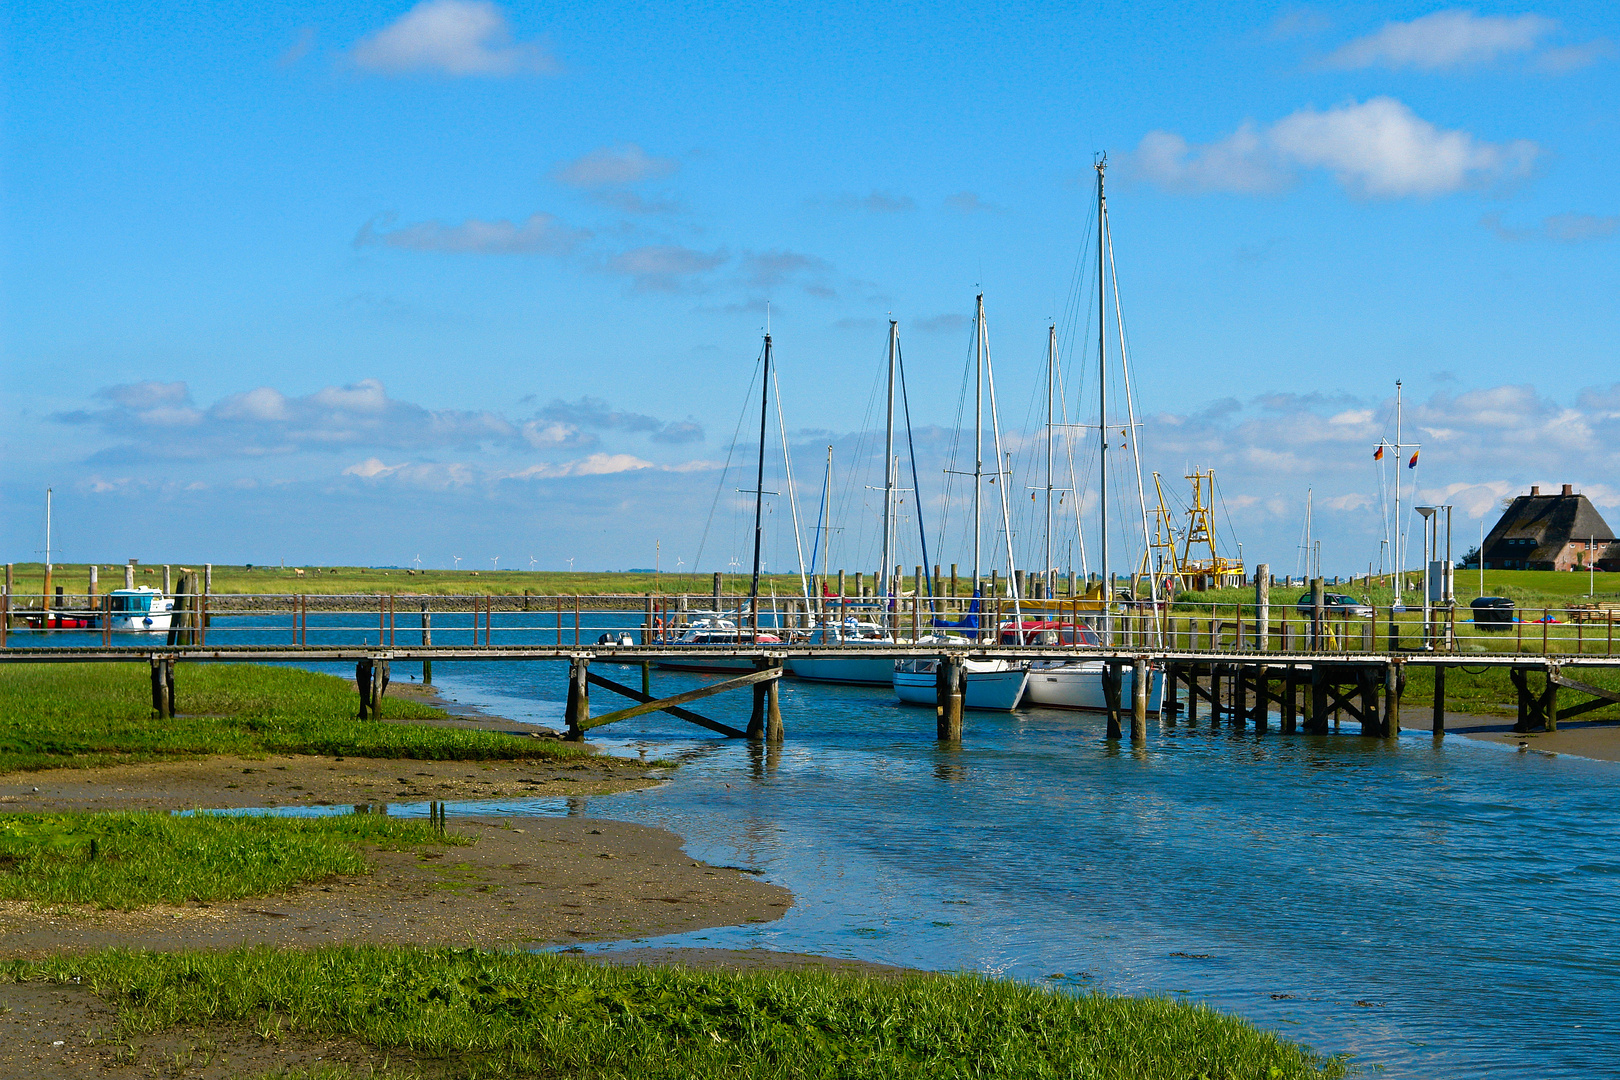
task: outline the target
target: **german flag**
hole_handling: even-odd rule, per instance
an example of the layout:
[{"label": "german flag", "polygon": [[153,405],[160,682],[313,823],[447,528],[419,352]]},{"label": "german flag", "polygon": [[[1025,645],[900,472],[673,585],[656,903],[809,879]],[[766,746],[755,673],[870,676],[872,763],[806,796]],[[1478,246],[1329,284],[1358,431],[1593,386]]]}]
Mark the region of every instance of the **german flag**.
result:
[{"label": "german flag", "polygon": [[1379,444],[1375,450],[1373,457],[1375,461],[1381,460],[1384,455],[1384,444]]}]

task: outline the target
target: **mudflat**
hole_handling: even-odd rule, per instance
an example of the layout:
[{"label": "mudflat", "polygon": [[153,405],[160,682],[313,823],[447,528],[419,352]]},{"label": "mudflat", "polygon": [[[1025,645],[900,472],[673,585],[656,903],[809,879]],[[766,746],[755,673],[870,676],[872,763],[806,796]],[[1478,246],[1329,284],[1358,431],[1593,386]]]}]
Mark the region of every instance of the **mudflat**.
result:
[{"label": "mudflat", "polygon": [[63,810],[159,810],[304,805],[347,805],[403,801],[456,801],[565,795],[591,795],[655,786],[667,773],[635,761],[598,754],[560,760],[465,761],[299,756],[255,758],[220,757],[78,769],[58,769],[0,774],[0,812]]},{"label": "mudflat", "polygon": [[155,906],[128,912],[99,910],[89,906],[10,902],[0,904],[0,958],[25,958],[112,946],[157,950],[219,949],[245,945],[310,946],[343,943],[406,944],[428,946],[524,947],[581,941],[632,938],[776,919],[792,904],[791,894],[742,870],[705,865],[683,854],[679,837],[659,829],[595,818],[527,818],[517,819],[452,819],[449,831],[471,843],[401,851],[369,850],[372,872],[303,885],[282,894],[238,901]]},{"label": "mudflat", "polygon": [[[1445,729],[1447,737],[1460,736],[1519,748],[1523,750],[1576,756],[1606,761],[1620,761],[1620,720],[1561,721],[1556,732],[1515,732],[1515,719],[1446,712]],[[1401,729],[1412,731],[1433,731],[1432,715],[1428,709],[1413,709],[1410,702],[1404,702]],[[1419,715],[1408,718],[1413,711]]]}]

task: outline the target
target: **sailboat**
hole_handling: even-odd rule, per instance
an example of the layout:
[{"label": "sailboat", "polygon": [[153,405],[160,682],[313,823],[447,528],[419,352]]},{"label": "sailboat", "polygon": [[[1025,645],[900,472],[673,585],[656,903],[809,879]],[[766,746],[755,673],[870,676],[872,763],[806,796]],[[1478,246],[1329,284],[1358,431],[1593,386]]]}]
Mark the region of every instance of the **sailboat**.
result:
[{"label": "sailboat", "polygon": [[[882,522],[882,550],[877,594],[888,599],[895,592],[892,574],[897,538],[896,530],[897,462],[894,451],[895,403],[896,378],[900,360],[897,321],[890,319],[888,340],[884,494]],[[795,657],[787,662],[792,673],[805,680],[860,685],[889,685],[892,676],[893,660],[882,656],[865,656],[842,653]],[[807,642],[809,646],[835,646],[851,649],[891,646],[895,643],[891,631],[881,622],[848,614],[841,608],[835,611],[830,607],[812,631]]]},{"label": "sailboat", "polygon": [[[1106,291],[1108,260],[1111,249],[1104,184],[1106,161],[1097,161],[1098,227],[1097,231],[1098,317],[1099,457],[1101,581],[1106,592],[1109,579],[1108,428]],[[1101,660],[1039,660],[1032,663],[1026,688],[1030,704],[1046,707],[1103,711],[1108,707],[1103,684],[1107,665]],[[1108,595],[1100,605],[1098,635],[1101,645],[1112,645],[1112,609],[1116,598]],[[1148,711],[1157,714],[1163,695],[1163,671],[1153,666],[1149,674]],[[1145,501],[1141,486],[1140,460],[1134,426],[1134,408],[1127,384],[1127,405],[1131,414],[1131,444],[1136,456],[1139,498],[1143,498],[1143,541],[1148,544]],[[1122,673],[1121,696],[1130,701],[1135,693],[1134,667],[1126,666]],[[1154,612],[1158,605],[1156,576],[1150,570],[1149,579]],[[1056,338],[1049,333],[1049,366],[1055,365]],[[1120,327],[1120,353],[1122,368],[1125,360],[1123,331]],[[1092,637],[1084,628],[1074,627],[1071,633]],[[1117,310],[1119,303],[1116,284],[1114,297]],[[1051,423],[1047,436],[1050,444]]]},{"label": "sailboat", "polygon": [[[670,644],[674,646],[733,647],[780,643],[781,639],[758,628],[763,517],[764,473],[771,385],[772,339],[768,329],[764,336],[761,414],[757,477],[751,588],[748,609],[754,615],[755,629],[745,629],[719,611],[692,613],[683,633]],[[753,670],[752,657],[694,657],[689,659],[676,656],[658,660],[658,667],[702,671]],[[739,607],[738,618],[743,616]]]},{"label": "sailboat", "polygon": [[[976,297],[975,334],[975,434],[973,578],[977,595],[981,567],[980,538],[982,534],[982,491],[983,471],[982,394],[988,388],[997,468],[996,473],[1009,571],[1007,580],[1014,611],[1013,632],[1015,644],[1023,638],[1022,600],[1013,568],[1012,534],[997,410],[982,293]],[[1028,675],[1028,662],[996,659],[965,659],[963,663],[965,684],[963,703],[966,709],[1008,711],[1017,708],[1023,698]],[[936,705],[939,658],[898,660],[893,663],[892,681],[897,697],[904,703]],[[935,637],[929,641],[952,641]]]}]

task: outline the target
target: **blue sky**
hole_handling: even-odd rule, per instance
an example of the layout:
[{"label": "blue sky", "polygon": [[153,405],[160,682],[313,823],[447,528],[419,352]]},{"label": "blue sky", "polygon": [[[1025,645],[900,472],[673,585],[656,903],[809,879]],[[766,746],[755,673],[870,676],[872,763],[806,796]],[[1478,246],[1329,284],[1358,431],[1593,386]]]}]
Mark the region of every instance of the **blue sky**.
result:
[{"label": "blue sky", "polygon": [[[958,484],[943,547],[937,539],[975,291],[984,289],[1008,445],[1017,448],[1017,561],[1035,558],[1039,526],[1027,504],[1048,320],[1061,323],[1074,422],[1090,422],[1086,321],[1068,303],[1090,237],[1094,153],[1108,152],[1111,219],[1148,471],[1214,467],[1246,558],[1294,571],[1307,487],[1329,574],[1376,563],[1383,524],[1372,446],[1385,432],[1397,377],[1424,454],[1406,478],[1471,522],[1528,484],[1576,483],[1619,525],[1620,294],[1620,26],[1596,5],[1323,8],[1221,4],[924,8],[894,5],[539,5],[429,0],[381,5],[12,5],[4,16],[3,271],[3,540],[10,560],[39,558],[44,487],[55,487],[61,558],[450,564],[452,557],[547,567],[671,565],[721,567],[748,552],[744,482],[722,471],[756,360],[768,302],[801,498],[817,501],[826,445],[835,445],[834,565],[873,566],[871,402],[892,312],[905,347],[931,557],[966,563]],[[789,506],[772,510],[771,565],[790,565]]]}]

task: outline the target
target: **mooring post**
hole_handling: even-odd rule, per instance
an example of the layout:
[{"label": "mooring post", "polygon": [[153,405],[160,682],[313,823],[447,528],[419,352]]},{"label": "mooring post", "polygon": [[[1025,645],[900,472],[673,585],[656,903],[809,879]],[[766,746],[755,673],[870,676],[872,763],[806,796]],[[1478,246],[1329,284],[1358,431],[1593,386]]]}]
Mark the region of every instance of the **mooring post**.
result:
[{"label": "mooring post", "polygon": [[1221,686],[1223,669],[1222,665],[1211,663],[1209,667],[1209,681],[1211,713],[1211,727],[1217,727],[1221,724],[1223,711],[1222,690]]},{"label": "mooring post", "polygon": [[390,661],[385,659],[374,662],[373,667],[371,684],[372,700],[372,718],[376,720],[382,720],[382,705],[390,675]]},{"label": "mooring post", "polygon": [[1305,729],[1308,734],[1328,734],[1327,683],[1327,671],[1321,663],[1313,663],[1311,667],[1310,684],[1310,707],[1306,720]]},{"label": "mooring post", "polygon": [[[765,742],[772,746],[779,746],[784,740],[784,727],[779,706],[779,694],[780,678],[770,679],[765,685],[767,698]],[[769,663],[770,668],[780,673],[784,662],[779,658],[772,658]]]},{"label": "mooring post", "polygon": [[712,578],[713,607],[716,612],[721,612],[722,580],[722,576],[721,572],[715,571]]},{"label": "mooring post", "polygon": [[1397,737],[1399,733],[1400,719],[1401,674],[1398,664],[1392,661],[1385,666],[1384,680],[1385,702],[1383,725],[1383,735],[1387,738]]},{"label": "mooring post", "polygon": [[163,591],[166,596],[172,593],[171,573],[171,568],[169,564],[162,567],[162,579]]},{"label": "mooring post", "polygon": [[168,698],[165,686],[165,666],[162,658],[155,656],[150,659],[151,706],[154,718],[166,718]]},{"label": "mooring post", "polygon": [[1240,663],[1235,666],[1232,690],[1232,713],[1234,726],[1241,730],[1245,727],[1248,716],[1248,683],[1251,676],[1251,667]]},{"label": "mooring post", "polygon": [[1176,726],[1179,696],[1178,692],[1179,688],[1178,683],[1181,676],[1180,665],[1166,662],[1163,669],[1164,692],[1162,697],[1160,715],[1161,723],[1172,727]]},{"label": "mooring post", "polygon": [[[431,618],[428,602],[424,600],[421,604],[421,619],[422,647],[432,647]],[[424,658],[422,662],[422,677],[423,685],[432,685],[432,662],[430,658]]]},{"label": "mooring post", "polygon": [[1297,703],[1298,690],[1297,671],[1296,665],[1289,664],[1285,666],[1284,681],[1284,697],[1282,713],[1282,731],[1286,734],[1293,734],[1297,732],[1298,701]]},{"label": "mooring post", "polygon": [[1550,666],[1543,670],[1546,677],[1544,719],[1545,731],[1550,732],[1557,732],[1559,686],[1555,679],[1556,671],[1555,667]]},{"label": "mooring post", "polygon": [[588,672],[590,663],[586,657],[575,656],[570,658],[569,681],[566,710],[566,720],[568,724],[567,740],[584,741],[584,725],[590,717]]},{"label": "mooring post", "polygon": [[1264,652],[1270,649],[1269,627],[1270,611],[1270,585],[1269,564],[1263,563],[1257,565],[1254,579],[1256,599],[1256,640],[1259,648]]},{"label": "mooring post", "polygon": [[1107,718],[1107,737],[1111,740],[1122,739],[1121,722],[1121,685],[1122,681],[1121,664],[1116,660],[1108,660],[1105,665],[1103,685]]},{"label": "mooring post", "polygon": [[370,710],[372,698],[373,664],[369,657],[358,661],[356,667],[356,682],[359,701],[358,718],[363,720],[368,718]]},{"label": "mooring post", "polygon": [[1132,741],[1139,745],[1145,743],[1150,680],[1146,657],[1138,656],[1133,659],[1133,686]]},{"label": "mooring post", "polygon": [[1255,666],[1253,683],[1255,691],[1254,703],[1251,714],[1257,732],[1267,731],[1269,724],[1271,669],[1264,663]]},{"label": "mooring post", "polygon": [[1433,736],[1437,739],[1443,738],[1445,734],[1445,690],[1446,668],[1441,665],[1434,665],[1432,669],[1434,682],[1432,724]]},{"label": "mooring post", "polygon": [[964,677],[964,669],[960,656],[948,655],[941,658],[937,665],[936,680],[937,738],[942,741],[960,743],[962,734]]},{"label": "mooring post", "polygon": [[[765,738],[767,734],[767,715],[769,707],[767,690],[775,685],[776,680],[765,681],[752,684],[752,707],[749,724],[746,729],[747,739],[756,740]],[[754,657],[754,666],[756,671],[768,670],[773,664],[770,658],[763,656]]]}]

